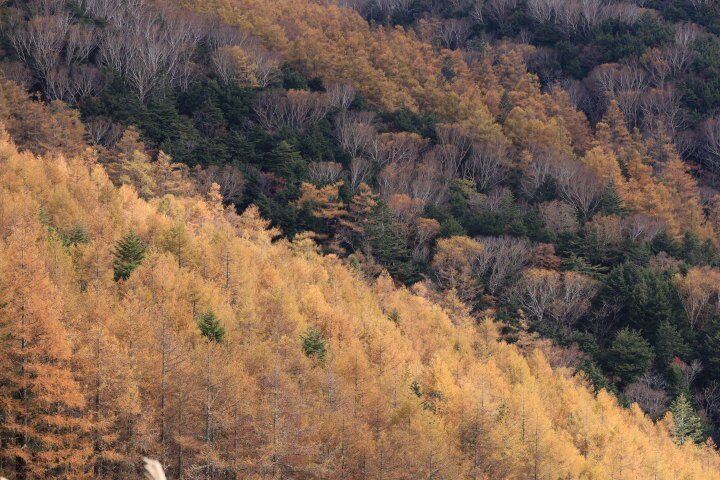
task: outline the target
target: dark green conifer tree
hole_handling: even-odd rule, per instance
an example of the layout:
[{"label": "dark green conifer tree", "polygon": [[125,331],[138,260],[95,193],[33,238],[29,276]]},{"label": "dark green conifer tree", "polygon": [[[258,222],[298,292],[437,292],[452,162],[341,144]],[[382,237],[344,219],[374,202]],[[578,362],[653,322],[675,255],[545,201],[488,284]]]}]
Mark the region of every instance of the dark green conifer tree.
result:
[{"label": "dark green conifer tree", "polygon": [[130,232],[121,238],[116,244],[113,254],[115,258],[114,265],[114,280],[117,282],[127,280],[131,274],[141,263],[145,255],[146,247],[140,238],[136,236],[134,232]]},{"label": "dark green conifer tree", "polygon": [[635,381],[648,371],[653,362],[654,356],[653,350],[649,344],[643,337],[639,331],[627,328],[624,328],[618,332],[609,349],[605,354],[605,363],[608,371],[614,376],[619,377],[620,381],[623,385],[627,385]]},{"label": "dark green conifer tree", "polygon": [[668,365],[671,360],[675,357],[685,357],[689,352],[689,347],[685,342],[682,335],[675,325],[664,319],[659,325],[655,337],[655,343],[658,359],[663,365]]},{"label": "dark green conifer tree", "polygon": [[305,334],[301,335],[302,344],[304,353],[309,357],[314,357],[321,361],[324,361],[327,353],[326,340],[322,337],[321,333],[314,328],[312,326],[306,330]]},{"label": "dark green conifer tree", "polygon": [[208,341],[216,343],[221,343],[225,336],[226,330],[221,324],[214,312],[210,311],[201,315],[198,323],[198,327],[201,333]]}]

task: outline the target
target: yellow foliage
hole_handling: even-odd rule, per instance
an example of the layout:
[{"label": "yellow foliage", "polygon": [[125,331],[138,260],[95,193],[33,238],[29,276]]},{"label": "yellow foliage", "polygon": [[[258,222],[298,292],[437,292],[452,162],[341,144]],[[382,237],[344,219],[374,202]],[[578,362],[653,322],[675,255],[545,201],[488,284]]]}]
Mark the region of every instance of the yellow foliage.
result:
[{"label": "yellow foliage", "polygon": [[671,234],[677,236],[687,231],[694,231],[704,238],[715,238],[717,226],[706,223],[693,180],[682,171],[681,162],[669,163],[665,169],[653,169],[642,139],[628,130],[617,101],[612,100],[604,118],[597,124],[594,139],[590,134],[585,116],[572,106],[568,94],[558,87],[543,93],[536,77],[527,72],[525,61],[535,47],[504,41],[471,54],[441,49],[431,43],[433,21],[421,21],[415,32],[398,27],[371,26],[353,9],[325,1],[297,0],[184,0],[184,4],[198,11],[213,15],[260,38],[268,48],[300,68],[309,78],[318,77],[328,82],[351,82],[360,94],[382,110],[390,111],[402,108],[434,115],[442,122],[457,123],[469,130],[473,140],[504,143],[506,136],[512,143],[516,157],[526,150],[534,157],[558,159],[580,157],[605,178],[614,182],[625,208],[659,218],[666,223]]},{"label": "yellow foliage", "polygon": [[[75,374],[90,402],[99,391],[101,418],[86,412],[93,432],[102,432],[107,463],[131,461],[142,452],[182,460],[184,469],[200,468],[208,458],[217,458],[217,468],[243,475],[281,474],[289,464],[298,475],[357,478],[425,478],[436,474],[448,478],[656,478],[720,479],[720,458],[703,447],[676,446],[666,432],[637,411],[622,409],[607,393],[591,394],[583,380],[552,370],[539,350],[525,357],[513,346],[501,342],[490,319],[479,324],[460,309],[450,312],[382,277],[368,285],[334,256],[321,256],[306,238],[271,243],[276,234],[251,206],[241,217],[201,198],[169,195],[146,202],[129,185],[115,188],[100,167],[78,160],[18,153],[6,136],[0,142],[0,264],[13,255],[7,234],[19,220],[47,233],[41,221],[59,233],[82,224],[89,242],[56,249],[56,237],[42,234],[29,241],[42,256],[57,298],[55,308],[64,313],[63,327],[76,357]],[[132,228],[149,247],[141,266],[121,285],[113,281],[111,252],[115,241]],[[464,273],[483,247],[469,238],[457,237],[440,241],[442,270]],[[227,332],[221,349],[203,342],[196,324],[200,314],[213,311]],[[322,363],[304,354],[301,336],[311,327],[320,333],[328,352]],[[34,290],[39,299],[46,292]]]}]

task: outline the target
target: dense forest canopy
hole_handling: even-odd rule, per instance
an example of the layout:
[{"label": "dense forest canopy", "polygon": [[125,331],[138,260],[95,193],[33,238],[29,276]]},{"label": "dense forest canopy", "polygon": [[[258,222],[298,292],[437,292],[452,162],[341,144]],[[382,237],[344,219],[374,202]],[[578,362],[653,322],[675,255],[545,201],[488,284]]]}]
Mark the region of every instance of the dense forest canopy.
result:
[{"label": "dense forest canopy", "polygon": [[157,457],[171,478],[389,478],[557,479],[720,478],[720,462],[712,439],[720,439],[720,198],[716,189],[720,136],[715,87],[720,11],[712,1],[637,2],[526,0],[358,0],[337,2],[305,0],[9,0],[0,5],[0,72],[0,343],[0,475],[13,480],[41,478],[125,478],[136,474],[141,456]]}]

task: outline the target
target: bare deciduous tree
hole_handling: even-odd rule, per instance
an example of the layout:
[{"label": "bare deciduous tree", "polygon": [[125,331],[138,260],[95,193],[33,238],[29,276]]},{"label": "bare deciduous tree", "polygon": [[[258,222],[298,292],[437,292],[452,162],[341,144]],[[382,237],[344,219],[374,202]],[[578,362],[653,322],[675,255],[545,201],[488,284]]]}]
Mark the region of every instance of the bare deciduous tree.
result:
[{"label": "bare deciduous tree", "polygon": [[431,204],[435,205],[443,203],[446,199],[447,195],[449,182],[444,171],[439,163],[429,156],[416,166],[413,172],[412,181],[410,185],[410,192],[412,196],[421,200],[423,205]]},{"label": "bare deciduous tree", "polygon": [[336,135],[341,147],[353,158],[360,156],[364,153],[373,140],[377,135],[377,131],[372,124],[374,116],[371,112],[345,112],[336,119]]},{"label": "bare deciduous tree", "polygon": [[337,182],[341,178],[343,171],[342,165],[335,162],[312,162],[309,166],[309,177],[312,182],[317,185],[323,185]]},{"label": "bare deciduous tree", "polygon": [[285,106],[285,126],[299,130],[303,129],[309,124],[315,124],[325,116],[329,109],[327,98],[324,94],[315,92],[310,92],[302,90],[289,90],[286,95]]},{"label": "bare deciduous tree", "polygon": [[602,0],[578,0],[578,7],[580,16],[582,20],[583,29],[587,30],[596,25],[597,25],[606,18],[606,11],[604,3]]},{"label": "bare deciduous tree", "polygon": [[99,61],[105,66],[122,74],[126,81],[143,101],[151,94],[165,85],[182,83],[178,77],[183,77],[188,71],[186,66],[201,36],[199,23],[168,7],[164,9],[134,8],[127,6],[120,14],[115,16],[109,26],[104,29],[99,48]]},{"label": "bare deciduous tree", "polygon": [[703,142],[704,157],[705,165],[713,171],[716,172],[720,172],[720,117],[712,117],[707,120],[701,125],[700,129]]},{"label": "bare deciduous tree", "polygon": [[253,106],[261,126],[269,130],[276,130],[282,128],[301,130],[305,129],[308,125],[316,123],[328,113],[329,104],[325,95],[321,93],[298,90],[291,90],[287,92],[277,89],[262,92],[257,98]]},{"label": "bare deciduous tree", "polygon": [[136,9],[141,8],[142,0],[80,0],[79,4],[82,10],[87,14],[92,17],[109,21],[109,23],[114,23],[117,18],[122,15],[125,9]]},{"label": "bare deciduous tree", "polygon": [[335,82],[328,86],[327,91],[328,101],[332,107],[342,110],[347,110],[356,98],[356,91],[354,86],[350,83],[341,83]]},{"label": "bare deciduous tree", "polygon": [[668,85],[663,89],[652,89],[642,96],[641,107],[647,125],[659,117],[664,125],[674,137],[675,133],[684,128],[686,124],[686,120],[677,93],[673,87]]},{"label": "bare deciduous tree", "polygon": [[698,38],[702,31],[700,27],[696,24],[690,23],[680,23],[675,26],[675,33],[674,44],[668,47],[664,50],[664,54],[667,61],[673,74],[682,74],[692,61],[695,54],[692,44]]},{"label": "bare deciduous tree", "polygon": [[483,276],[487,290],[490,294],[495,295],[499,293],[500,289],[512,281],[523,268],[529,263],[531,250],[528,240],[507,236],[498,237],[481,237],[477,239],[485,247],[478,260],[477,269],[479,274]]},{"label": "bare deciduous tree", "polygon": [[656,48],[649,48],[643,55],[640,61],[648,73],[652,85],[655,85],[657,88],[664,89],[666,81],[671,72],[671,67],[663,52]]},{"label": "bare deciduous tree", "polygon": [[406,12],[412,4],[414,0],[370,0],[367,8],[373,9],[379,12],[384,16],[391,16],[397,13]]},{"label": "bare deciduous tree", "polygon": [[398,133],[385,133],[375,136],[365,150],[370,160],[382,167],[395,163],[402,164],[415,163],[418,159],[422,150],[425,146],[425,140],[417,134],[404,132]]},{"label": "bare deciduous tree", "polygon": [[553,20],[561,3],[557,0],[527,0],[527,11],[531,18],[540,23],[549,22]]},{"label": "bare deciduous tree", "polygon": [[214,49],[217,49],[224,46],[236,46],[243,47],[252,43],[255,41],[251,35],[245,31],[238,28],[229,26],[224,24],[214,24],[209,27],[209,31],[206,36],[206,41],[209,46]]},{"label": "bare deciduous tree", "polygon": [[34,15],[55,15],[62,12],[65,7],[65,2],[62,0],[31,0],[27,2],[28,6],[28,10]]},{"label": "bare deciduous tree", "polygon": [[372,0],[335,0],[339,6],[344,7],[355,9],[359,12],[363,12],[369,5]]},{"label": "bare deciduous tree", "polygon": [[100,70],[90,65],[81,65],[74,67],[71,71],[64,67],[48,72],[46,79],[46,94],[48,98],[62,100],[69,103],[75,102],[81,98],[94,95],[100,92],[105,85],[106,77]]},{"label": "bare deciduous tree", "polygon": [[351,159],[348,177],[349,184],[353,192],[357,191],[358,187],[363,183],[367,183],[372,169],[370,162],[360,157]]},{"label": "bare deciduous tree", "polygon": [[12,81],[28,90],[34,81],[32,70],[26,66],[23,62],[2,62],[0,65],[0,70],[2,73],[3,78]]},{"label": "bare deciduous tree", "polygon": [[688,391],[690,391],[692,385],[703,368],[702,362],[698,359],[694,359],[688,364],[676,357],[671,363],[674,366],[679,370],[682,376],[682,386]]},{"label": "bare deciduous tree", "polygon": [[67,39],[65,46],[65,61],[68,66],[85,61],[89,56],[97,44],[95,29],[93,27],[85,25],[72,25],[69,29]]},{"label": "bare deciduous tree", "polygon": [[252,57],[253,73],[254,79],[257,85],[262,88],[266,88],[271,84],[279,77],[281,61],[280,57],[261,45],[255,45],[247,48]]},{"label": "bare deciduous tree", "polygon": [[685,159],[691,156],[702,156],[701,147],[700,133],[694,130],[686,129],[675,133],[674,139],[677,151],[680,156]]},{"label": "bare deciduous tree", "polygon": [[453,145],[457,150],[458,154],[461,159],[465,157],[471,150],[473,143],[472,136],[466,127],[458,124],[437,124],[435,129],[439,145]]},{"label": "bare deciduous tree", "polygon": [[668,46],[664,51],[664,55],[670,67],[672,73],[676,75],[685,71],[685,70],[692,60],[694,54],[691,48],[677,45]]},{"label": "bare deciduous tree", "polygon": [[668,393],[661,389],[653,389],[644,382],[642,381],[628,385],[624,392],[627,399],[633,403],[637,403],[640,408],[653,419],[657,419],[667,411],[667,406],[669,399]]},{"label": "bare deciduous tree", "polygon": [[629,25],[636,23],[642,16],[645,10],[640,6],[625,2],[619,3],[605,6],[605,14],[606,18],[614,18],[620,20]]},{"label": "bare deciduous tree", "polygon": [[90,65],[82,65],[73,69],[70,76],[73,89],[73,99],[77,100],[84,97],[96,95],[103,89],[106,83],[106,75],[98,69]]},{"label": "bare deciduous tree", "polygon": [[483,12],[485,0],[474,0],[469,10],[469,16],[474,22],[479,23],[483,22],[484,18]]},{"label": "bare deciduous tree", "polygon": [[697,11],[701,10],[704,6],[711,4],[714,0],[689,0],[690,3]]},{"label": "bare deciduous tree", "polygon": [[694,23],[677,23],[674,27],[675,36],[674,39],[677,46],[690,47],[695,40],[699,37],[702,32],[702,28],[698,25]]},{"label": "bare deciduous tree", "polygon": [[542,46],[537,48],[533,54],[528,58],[528,66],[532,71],[537,73],[545,82],[554,82],[564,77],[562,70],[559,67],[559,56],[557,51],[551,48]]},{"label": "bare deciduous tree", "polygon": [[511,190],[506,187],[497,187],[490,190],[486,195],[482,196],[478,195],[478,198],[482,200],[477,205],[474,198],[469,199],[472,206],[478,206],[486,211],[494,213],[501,212],[506,206],[514,201],[514,197]]},{"label": "bare deciduous tree", "polygon": [[558,294],[561,284],[561,275],[558,271],[551,270],[537,269],[533,268],[525,271],[515,286],[515,290],[517,294],[521,305],[526,315],[537,322],[542,324],[548,319],[552,305]]},{"label": "bare deciduous tree", "polygon": [[102,116],[95,116],[85,121],[85,127],[89,138],[92,144],[97,145],[102,145],[106,147],[112,147],[122,136],[124,129],[121,125],[115,123],[109,118]]},{"label": "bare deciduous tree", "polygon": [[472,26],[468,20],[451,18],[442,21],[438,30],[438,35],[443,46],[448,49],[456,49],[463,48],[465,45],[472,32]]},{"label": "bare deciduous tree", "polygon": [[626,218],[625,223],[625,231],[629,239],[633,241],[644,242],[649,242],[665,228],[664,222],[658,218],[643,214],[634,214]]},{"label": "bare deciduous tree", "polygon": [[517,5],[517,0],[486,0],[484,7],[485,14],[494,21],[498,23],[502,21],[514,10]]},{"label": "bare deciduous tree", "polygon": [[558,187],[564,199],[574,206],[582,215],[587,216],[594,210],[604,190],[604,186],[600,180],[585,164],[580,161],[574,160],[569,160],[557,164],[553,176],[556,178]]},{"label": "bare deciduous tree", "polygon": [[539,205],[540,217],[547,228],[557,233],[564,232],[577,232],[579,228],[579,224],[576,211],[572,205],[562,201],[555,200],[550,202],[546,202]]},{"label": "bare deciduous tree", "polygon": [[261,45],[251,44],[244,46],[231,45],[218,47],[211,56],[211,64],[215,73],[224,84],[233,81],[254,86],[266,87],[276,79],[279,74],[280,59]]},{"label": "bare deciduous tree", "polygon": [[610,63],[600,65],[591,71],[589,77],[599,88],[601,90],[605,92],[615,92],[618,88],[618,72],[621,67],[618,63]]},{"label": "bare deciduous tree", "polygon": [[553,156],[541,154],[534,156],[526,151],[521,154],[522,159],[520,167],[523,173],[521,180],[521,187],[524,193],[530,197],[534,196],[539,188],[541,187],[548,177],[552,176],[557,161]]},{"label": "bare deciduous tree", "polygon": [[624,227],[625,225],[623,219],[619,216],[614,214],[608,215],[595,214],[590,221],[585,224],[585,231],[601,245],[605,246],[610,245],[618,245],[625,237]]},{"label": "bare deciduous tree", "polygon": [[61,68],[48,72],[45,76],[45,94],[48,99],[53,100],[61,100],[66,101],[71,97],[72,93],[71,81],[68,70],[65,68]]},{"label": "bare deciduous tree", "polygon": [[562,275],[562,285],[550,311],[550,316],[556,327],[568,331],[590,308],[590,300],[595,294],[597,287],[596,281],[584,275],[573,272],[567,272]]},{"label": "bare deciduous tree", "polygon": [[393,214],[395,218],[399,223],[406,237],[409,237],[413,226],[414,226],[422,213],[423,207],[421,199],[411,197],[405,194],[396,194],[388,199],[387,203],[388,207]]},{"label": "bare deciduous tree", "polygon": [[703,407],[707,414],[713,418],[717,418],[720,413],[720,384],[716,381],[712,381],[696,396]]},{"label": "bare deciduous tree", "polygon": [[474,143],[470,154],[462,166],[462,174],[464,178],[473,180],[482,192],[496,185],[505,179],[508,173],[506,166],[506,161],[507,151],[504,143],[498,141],[496,142],[478,142]]},{"label": "bare deciduous tree", "polygon": [[210,63],[214,72],[222,82],[226,84],[235,78],[238,72],[236,57],[231,49],[222,47],[214,51],[210,59]]},{"label": "bare deciduous tree", "polygon": [[589,300],[595,291],[597,282],[583,275],[573,272],[562,274],[554,270],[531,268],[523,273],[516,286],[516,291],[522,306],[530,318],[540,323],[549,322],[556,328],[563,330],[568,330],[581,317],[589,310],[590,305]]},{"label": "bare deciduous tree", "polygon": [[436,237],[440,230],[440,223],[436,220],[433,219],[419,218],[415,224],[412,238],[410,240],[410,244],[412,248],[412,255],[415,260],[422,261],[426,261],[430,258],[431,244],[432,239]]},{"label": "bare deciduous tree", "polygon": [[588,20],[583,15],[579,4],[574,2],[568,1],[570,2],[562,2],[556,12],[556,20],[562,31],[571,34],[577,31],[582,27],[587,29],[588,25]]},{"label": "bare deciduous tree", "polygon": [[199,171],[198,176],[204,191],[209,191],[212,184],[214,183],[220,186],[220,193],[225,201],[231,203],[236,203],[241,200],[246,184],[246,180],[240,169],[230,164],[225,164],[221,166],[217,165],[212,165]]},{"label": "bare deciduous tree", "polygon": [[41,16],[36,16],[32,18],[23,26],[12,32],[10,36],[10,42],[16,52],[23,62],[36,70],[41,78],[45,79],[49,72],[56,69],[60,61],[60,55],[65,40],[65,36],[70,26],[70,17],[66,12],[57,15]]}]

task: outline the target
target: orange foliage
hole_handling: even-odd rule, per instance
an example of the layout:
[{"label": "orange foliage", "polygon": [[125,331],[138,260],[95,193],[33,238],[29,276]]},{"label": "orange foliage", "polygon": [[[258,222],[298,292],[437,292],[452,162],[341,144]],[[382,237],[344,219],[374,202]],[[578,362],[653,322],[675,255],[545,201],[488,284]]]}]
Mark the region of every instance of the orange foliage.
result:
[{"label": "orange foliage", "polygon": [[598,174],[614,184],[624,204],[630,211],[647,214],[665,221],[671,234],[677,236],[686,231],[694,231],[704,238],[714,238],[713,228],[706,224],[692,177],[687,174],[676,154],[667,152],[663,168],[656,168],[639,134],[629,132],[617,101],[612,99],[605,117],[598,125],[593,139],[583,114],[573,107],[566,92],[557,87],[543,93],[536,77],[527,73],[524,62],[534,47],[503,42],[471,54],[438,48],[424,32],[432,29],[431,22],[421,22],[416,33],[399,27],[371,27],[356,11],[333,3],[303,0],[186,0],[185,4],[199,11],[218,16],[225,22],[238,26],[261,39],[268,47],[299,67],[310,77],[318,76],[329,82],[351,82],[360,94],[385,111],[402,108],[434,114],[443,122],[452,122],[467,128],[475,141],[490,140],[503,143],[505,135],[513,143],[516,162],[522,155],[555,159],[578,156]]},{"label": "orange foliage", "polygon": [[[497,327],[488,319],[478,322],[459,308],[448,311],[403,288],[397,288],[386,275],[367,283],[335,256],[323,256],[297,242],[272,241],[277,235],[251,206],[241,217],[212,199],[171,194],[141,199],[133,185],[113,186],[102,167],[81,159],[21,154],[7,138],[0,139],[0,255],[3,331],[22,332],[24,315],[34,323],[25,336],[1,335],[0,362],[4,376],[0,416],[33,416],[34,455],[25,459],[27,468],[39,473],[51,463],[62,478],[81,478],[94,469],[105,477],[128,478],[128,468],[142,452],[159,458],[174,479],[200,470],[249,478],[425,478],[438,475],[447,478],[584,478],[644,478],[650,469],[661,478],[720,478],[720,458],[703,447],[674,445],[664,424],[655,424],[636,409],[624,410],[605,392],[593,395],[583,380],[552,369],[541,352],[527,349],[527,357],[498,339]],[[113,282],[111,253],[116,240],[132,229],[148,247],[141,266],[123,284]],[[482,246],[469,239],[455,238],[442,245],[448,261],[436,264],[450,279],[463,277]],[[196,325],[201,315],[213,311],[227,332],[222,344],[211,351]],[[301,338],[310,326],[319,334],[327,351],[324,362],[305,354]],[[23,357],[32,368],[28,385],[35,393],[20,409],[16,394]],[[590,284],[584,277],[563,278],[566,298],[581,303]],[[1,475],[17,479],[17,451],[4,449]],[[76,227],[86,232],[84,240],[67,241]],[[7,446],[7,422],[0,431]],[[20,337],[28,340],[23,352]]]}]

